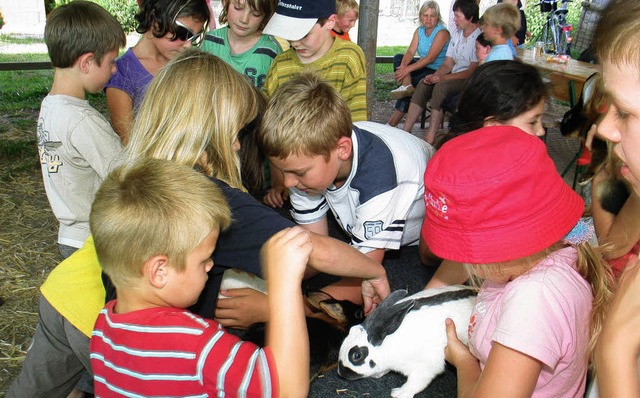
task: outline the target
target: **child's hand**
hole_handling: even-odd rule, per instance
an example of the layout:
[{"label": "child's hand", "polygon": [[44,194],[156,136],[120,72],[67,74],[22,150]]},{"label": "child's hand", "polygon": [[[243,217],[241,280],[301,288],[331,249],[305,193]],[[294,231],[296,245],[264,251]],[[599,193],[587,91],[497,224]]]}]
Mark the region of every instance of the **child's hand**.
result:
[{"label": "child's hand", "polygon": [[384,275],[383,277],[372,279],[363,280],[362,285],[362,292],[365,316],[367,315],[376,308],[379,303],[390,294],[390,289],[387,277]]},{"label": "child's hand", "polygon": [[289,190],[285,187],[275,187],[270,189],[269,189],[262,199],[263,203],[273,208],[282,207],[284,203],[288,198],[289,194]]},{"label": "child's hand", "polygon": [[454,366],[457,367],[463,362],[471,359],[477,361],[466,346],[458,339],[453,319],[447,318],[445,323],[447,338],[447,346],[445,346],[445,359]]},{"label": "child's hand", "polygon": [[264,245],[262,249],[262,261],[266,271],[268,284],[284,282],[289,278],[294,278],[296,282],[301,282],[305,271],[310,254],[313,248],[309,231],[301,227],[292,227],[280,231],[271,237]]},{"label": "child's hand", "polygon": [[239,289],[232,289],[221,291],[221,293],[229,298],[219,298],[215,312],[215,318],[219,323],[225,327],[244,329],[255,323],[268,321],[268,297],[261,292],[250,288],[243,288]]}]

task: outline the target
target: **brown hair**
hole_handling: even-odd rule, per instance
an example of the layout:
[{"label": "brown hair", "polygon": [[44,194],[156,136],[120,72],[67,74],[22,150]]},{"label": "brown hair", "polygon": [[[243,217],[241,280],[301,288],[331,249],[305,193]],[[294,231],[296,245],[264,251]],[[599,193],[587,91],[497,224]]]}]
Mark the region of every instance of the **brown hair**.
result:
[{"label": "brown hair", "polygon": [[62,5],[51,11],[46,22],[44,38],[53,67],[60,68],[72,67],[80,56],[87,53],[93,53],[97,64],[100,65],[103,58],[106,54],[125,46],[126,42],[125,33],[119,22],[108,12],[96,3],[81,0],[78,0]]},{"label": "brown hair", "polygon": [[594,46],[599,62],[610,62],[616,65],[626,64],[640,70],[640,2],[633,0],[611,0],[602,14],[594,34]]},{"label": "brown hair", "polygon": [[263,19],[258,29],[262,31],[274,13],[277,5],[277,0],[223,0],[224,5],[219,17],[220,24],[226,24],[228,21],[228,10],[232,2],[244,3],[254,12],[260,13],[263,17]]}]

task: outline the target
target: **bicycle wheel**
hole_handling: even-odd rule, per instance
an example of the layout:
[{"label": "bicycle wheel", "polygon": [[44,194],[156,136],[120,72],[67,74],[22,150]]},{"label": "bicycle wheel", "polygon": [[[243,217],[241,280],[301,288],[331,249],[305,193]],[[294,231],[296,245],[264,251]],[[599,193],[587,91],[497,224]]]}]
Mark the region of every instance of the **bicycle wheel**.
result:
[{"label": "bicycle wheel", "polygon": [[542,39],[544,52],[547,54],[551,54],[555,53],[556,48],[554,40],[554,29],[552,20],[548,20],[543,27],[541,39]]}]

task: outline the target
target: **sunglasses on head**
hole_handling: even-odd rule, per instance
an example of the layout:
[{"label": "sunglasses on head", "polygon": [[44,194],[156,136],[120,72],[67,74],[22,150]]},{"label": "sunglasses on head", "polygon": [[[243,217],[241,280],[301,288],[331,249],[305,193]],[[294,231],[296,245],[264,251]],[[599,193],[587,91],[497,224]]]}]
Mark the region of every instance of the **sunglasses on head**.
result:
[{"label": "sunglasses on head", "polygon": [[174,35],[172,41],[178,40],[183,41],[190,41],[194,46],[198,46],[202,40],[204,34],[204,30],[196,34],[181,22],[175,19],[174,24]]}]

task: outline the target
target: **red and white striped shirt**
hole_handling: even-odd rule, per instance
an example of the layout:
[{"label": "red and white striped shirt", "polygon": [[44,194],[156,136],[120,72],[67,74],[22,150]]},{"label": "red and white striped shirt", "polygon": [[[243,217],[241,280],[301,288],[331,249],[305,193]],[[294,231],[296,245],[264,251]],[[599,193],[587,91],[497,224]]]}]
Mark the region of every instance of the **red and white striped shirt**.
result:
[{"label": "red and white striped shirt", "polygon": [[146,309],[123,314],[113,314],[115,300],[108,303],[100,313],[95,325],[90,345],[96,397],[126,396],[130,397],[151,396],[207,397],[215,394],[221,397],[277,397],[277,375],[273,358],[269,350],[260,348],[251,343],[244,342],[227,332],[216,321],[206,320],[183,309],[163,307]]}]

